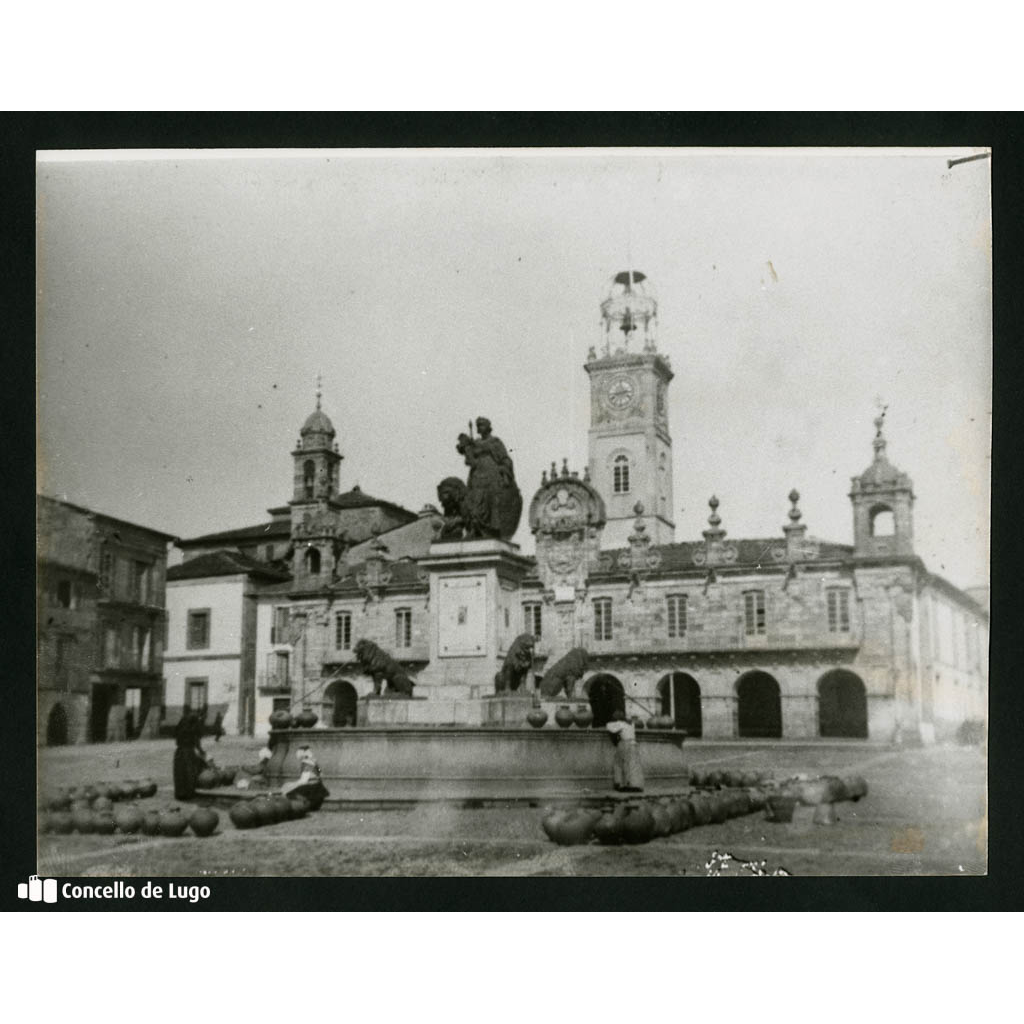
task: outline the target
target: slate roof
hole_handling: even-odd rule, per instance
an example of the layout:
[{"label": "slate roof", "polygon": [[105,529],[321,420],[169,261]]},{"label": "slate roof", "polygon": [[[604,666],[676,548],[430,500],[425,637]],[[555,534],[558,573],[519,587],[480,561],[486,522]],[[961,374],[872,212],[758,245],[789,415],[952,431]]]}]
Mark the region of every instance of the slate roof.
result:
[{"label": "slate roof", "polygon": [[262,524],[209,534],[185,540],[178,541],[177,546],[184,549],[190,547],[206,546],[213,544],[229,544],[233,542],[254,542],[264,539],[290,537],[291,527],[289,520],[266,522]]},{"label": "slate roof", "polygon": [[273,565],[259,561],[235,551],[220,550],[195,557],[167,570],[167,581],[243,574],[256,575],[272,579],[284,580],[288,578],[288,572]]},{"label": "slate roof", "polygon": [[395,511],[401,515],[406,516],[411,521],[418,517],[415,513],[397,504],[384,499],[377,498],[365,493],[357,486],[349,491],[341,493],[330,500],[333,507],[342,508],[382,507]]}]

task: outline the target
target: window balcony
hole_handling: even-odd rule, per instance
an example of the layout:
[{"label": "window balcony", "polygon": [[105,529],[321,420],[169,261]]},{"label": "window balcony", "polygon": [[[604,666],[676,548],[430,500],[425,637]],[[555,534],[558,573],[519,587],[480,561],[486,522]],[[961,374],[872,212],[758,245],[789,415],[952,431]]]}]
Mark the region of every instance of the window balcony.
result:
[{"label": "window balcony", "polygon": [[290,676],[285,673],[258,673],[257,678],[257,689],[261,695],[290,694],[291,684]]}]

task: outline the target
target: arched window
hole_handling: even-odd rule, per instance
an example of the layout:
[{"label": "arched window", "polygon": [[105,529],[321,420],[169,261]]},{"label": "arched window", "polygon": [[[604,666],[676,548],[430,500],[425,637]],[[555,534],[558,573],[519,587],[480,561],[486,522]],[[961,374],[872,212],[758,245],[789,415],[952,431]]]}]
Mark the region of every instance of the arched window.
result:
[{"label": "arched window", "polygon": [[308,460],[303,464],[304,496],[311,499],[314,495],[315,464],[312,460]]},{"label": "arched window", "polygon": [[630,490],[630,466],[628,457],[625,455],[617,455],[613,462],[613,493],[618,494],[628,493]]},{"label": "arched window", "polygon": [[307,572],[312,575],[319,574],[321,569],[321,556],[319,550],[311,547],[307,549],[305,557]]},{"label": "arched window", "polygon": [[871,537],[893,536],[895,532],[895,522],[893,510],[886,506],[876,506],[871,510],[870,519],[870,527]]}]

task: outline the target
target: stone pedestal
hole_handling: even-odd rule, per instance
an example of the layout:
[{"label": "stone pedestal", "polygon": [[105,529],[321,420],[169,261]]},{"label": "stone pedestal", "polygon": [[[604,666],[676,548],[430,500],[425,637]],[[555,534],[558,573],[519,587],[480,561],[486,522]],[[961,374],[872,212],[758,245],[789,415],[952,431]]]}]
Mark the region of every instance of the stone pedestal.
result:
[{"label": "stone pedestal", "polygon": [[513,694],[492,695],[481,700],[482,712],[482,724],[486,726],[515,727],[526,725],[526,717],[533,706],[533,697],[528,693],[524,694],[517,693]]},{"label": "stone pedestal", "polygon": [[417,688],[430,699],[463,699],[474,693],[483,696],[494,693],[494,679],[512,642],[521,631],[520,582],[532,563],[520,554],[518,546],[501,540],[480,540],[435,544],[419,565],[430,574],[430,607],[429,666],[417,677]]}]

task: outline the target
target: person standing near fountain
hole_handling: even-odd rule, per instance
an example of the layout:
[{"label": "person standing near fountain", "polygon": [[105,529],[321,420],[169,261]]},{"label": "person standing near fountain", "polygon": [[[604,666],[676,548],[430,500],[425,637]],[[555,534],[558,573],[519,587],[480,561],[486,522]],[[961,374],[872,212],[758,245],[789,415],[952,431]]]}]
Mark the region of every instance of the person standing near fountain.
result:
[{"label": "person standing near fountain", "polygon": [[174,732],[176,746],[173,762],[173,775],[175,800],[189,800],[195,795],[199,771],[206,765],[207,761],[200,742],[202,723],[198,715],[192,709],[186,709]]},{"label": "person standing near fountain", "polygon": [[613,763],[613,780],[615,790],[623,792],[642,792],[644,788],[644,778],[637,745],[635,728],[622,711],[615,710],[606,727],[616,748]]}]

